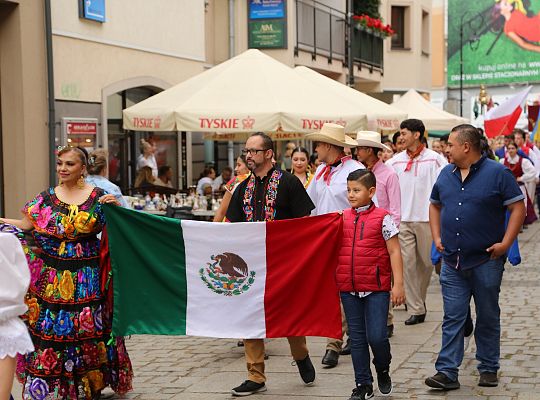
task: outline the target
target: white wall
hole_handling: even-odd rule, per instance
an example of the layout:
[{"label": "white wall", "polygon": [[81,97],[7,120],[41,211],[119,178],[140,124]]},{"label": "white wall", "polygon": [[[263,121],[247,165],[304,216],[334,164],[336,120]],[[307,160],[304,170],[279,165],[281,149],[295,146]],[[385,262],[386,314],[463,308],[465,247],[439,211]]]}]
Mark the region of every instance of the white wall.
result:
[{"label": "white wall", "polygon": [[205,61],[205,47],[204,0],[106,0],[106,22],[102,23],[79,18],[79,0],[51,0],[52,11],[53,34],[109,44],[114,46],[132,48],[171,56],[191,59],[201,61]]}]

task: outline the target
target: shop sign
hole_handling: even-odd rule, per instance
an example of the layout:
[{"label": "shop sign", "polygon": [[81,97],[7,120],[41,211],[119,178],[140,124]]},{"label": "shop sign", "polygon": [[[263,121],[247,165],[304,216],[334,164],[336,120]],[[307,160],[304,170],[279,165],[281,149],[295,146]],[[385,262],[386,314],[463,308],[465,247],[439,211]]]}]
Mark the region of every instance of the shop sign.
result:
[{"label": "shop sign", "polygon": [[280,18],[284,18],[285,14],[285,0],[249,0],[249,19],[263,19]]},{"label": "shop sign", "polygon": [[80,0],[79,6],[80,12],[80,17],[86,19],[92,20],[100,22],[105,22],[105,0]]},{"label": "shop sign", "polygon": [[282,20],[271,20],[249,21],[249,48],[286,48],[286,25],[285,20],[281,19]]},{"label": "shop sign", "polygon": [[83,119],[85,118],[63,118],[63,122],[65,133],[68,135],[97,135],[98,120],[94,118]]}]

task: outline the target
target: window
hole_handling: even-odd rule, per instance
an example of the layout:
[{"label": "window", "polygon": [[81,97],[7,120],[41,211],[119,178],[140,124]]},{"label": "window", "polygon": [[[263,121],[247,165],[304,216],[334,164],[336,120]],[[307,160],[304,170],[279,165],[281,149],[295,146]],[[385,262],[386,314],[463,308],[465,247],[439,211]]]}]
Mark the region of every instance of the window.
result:
[{"label": "window", "polygon": [[429,55],[430,51],[430,18],[429,13],[423,10],[422,13],[422,27],[421,50],[423,55]]},{"label": "window", "polygon": [[391,45],[392,49],[405,49],[406,47],[405,32],[406,34],[405,28],[407,7],[401,6],[391,6],[391,25],[395,33],[392,37],[391,41]]}]

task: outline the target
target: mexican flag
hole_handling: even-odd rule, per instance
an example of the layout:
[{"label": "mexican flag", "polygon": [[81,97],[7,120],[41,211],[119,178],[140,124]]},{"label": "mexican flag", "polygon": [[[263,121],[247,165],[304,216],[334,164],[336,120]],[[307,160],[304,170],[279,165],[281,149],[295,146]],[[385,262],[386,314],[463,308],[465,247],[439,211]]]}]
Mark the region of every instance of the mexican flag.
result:
[{"label": "mexican flag", "polygon": [[114,301],[113,334],[119,336],[135,334],[186,335],[226,338],[269,338],[295,336],[341,337],[341,316],[339,298],[334,276],[341,239],[342,219],[338,213],[283,221],[240,223],[217,223],[174,219],[147,214],[105,204],[109,250],[112,267]]}]

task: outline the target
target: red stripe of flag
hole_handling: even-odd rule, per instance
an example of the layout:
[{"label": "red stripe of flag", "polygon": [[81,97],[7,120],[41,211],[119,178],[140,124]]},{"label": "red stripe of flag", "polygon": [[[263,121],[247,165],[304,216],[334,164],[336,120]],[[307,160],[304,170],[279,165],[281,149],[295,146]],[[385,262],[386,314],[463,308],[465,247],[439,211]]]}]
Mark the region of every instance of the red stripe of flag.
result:
[{"label": "red stripe of flag", "polygon": [[335,281],[335,273],[342,233],[342,216],[336,213],[310,218],[270,222],[266,223],[266,251],[267,263],[265,297],[266,336],[270,338],[292,336],[316,336],[334,338],[341,338],[341,313],[339,295]]}]

